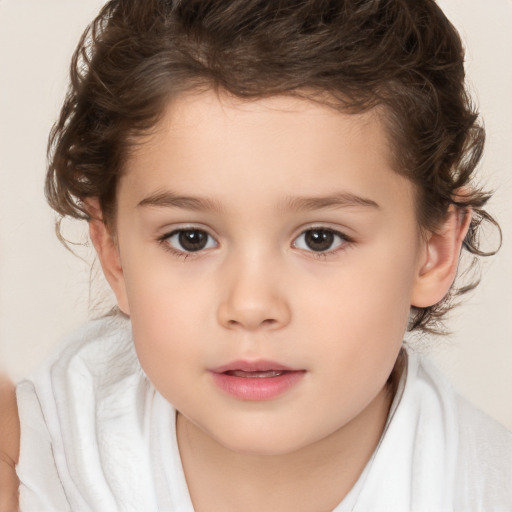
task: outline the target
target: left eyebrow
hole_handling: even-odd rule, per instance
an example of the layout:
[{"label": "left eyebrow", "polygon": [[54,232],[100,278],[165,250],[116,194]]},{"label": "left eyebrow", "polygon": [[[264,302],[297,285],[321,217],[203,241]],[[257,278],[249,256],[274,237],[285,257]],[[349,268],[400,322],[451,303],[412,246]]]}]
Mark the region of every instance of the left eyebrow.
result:
[{"label": "left eyebrow", "polygon": [[331,195],[319,197],[291,197],[286,199],[283,204],[284,209],[290,209],[296,211],[304,211],[333,208],[342,208],[362,206],[380,210],[379,204],[370,199],[364,198],[354,194],[346,192],[342,192]]},{"label": "left eyebrow", "polygon": [[212,211],[219,212],[223,210],[222,206],[216,201],[207,198],[184,196],[179,195],[169,191],[158,192],[143,199],[139,202],[137,206],[163,207],[174,208],[178,208],[197,211]]}]

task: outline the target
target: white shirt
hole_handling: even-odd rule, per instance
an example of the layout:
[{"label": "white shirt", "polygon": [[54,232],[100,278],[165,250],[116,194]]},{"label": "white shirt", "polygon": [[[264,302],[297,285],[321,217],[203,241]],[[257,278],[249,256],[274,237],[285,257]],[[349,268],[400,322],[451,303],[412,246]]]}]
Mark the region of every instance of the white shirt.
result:
[{"label": "white shirt", "polygon": [[[90,322],[70,337],[33,377],[20,383],[17,390],[21,427],[21,451],[17,470],[20,481],[20,507],[22,512],[115,512],[193,512],[177,445],[175,426],[176,411],[153,387],[141,369],[134,350],[129,321],[119,315]],[[512,434],[458,396],[430,362],[415,354],[408,354],[408,363],[379,445],[353,488],[333,512],[434,512],[453,511],[512,512]]]}]

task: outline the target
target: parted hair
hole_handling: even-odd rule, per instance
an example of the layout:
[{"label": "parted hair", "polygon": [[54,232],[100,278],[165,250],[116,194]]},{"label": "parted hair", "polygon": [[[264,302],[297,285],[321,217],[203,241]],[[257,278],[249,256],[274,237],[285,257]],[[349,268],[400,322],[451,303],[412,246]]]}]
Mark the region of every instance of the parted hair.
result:
[{"label": "parted hair", "polygon": [[[157,123],[168,100],[187,91],[210,88],[250,100],[275,95],[293,95],[317,101],[344,112],[358,113],[378,108],[386,128],[396,173],[406,176],[415,185],[418,225],[426,232],[438,229],[452,204],[461,211],[471,211],[472,221],[463,248],[474,256],[488,255],[479,246],[479,234],[483,220],[499,226],[483,208],[490,196],[475,185],[473,175],[483,151],[485,133],[465,85],[464,52],[458,33],[433,0],[110,0],[84,32],[72,59],[70,86],[58,120],[50,133],[46,193],[49,203],[59,215],[89,220],[86,199],[98,198],[105,223],[115,231],[116,186],[132,146]],[[474,281],[460,285],[456,283],[442,302],[427,308],[412,308],[409,330],[441,331],[443,315],[452,307],[455,297],[476,286]]]}]

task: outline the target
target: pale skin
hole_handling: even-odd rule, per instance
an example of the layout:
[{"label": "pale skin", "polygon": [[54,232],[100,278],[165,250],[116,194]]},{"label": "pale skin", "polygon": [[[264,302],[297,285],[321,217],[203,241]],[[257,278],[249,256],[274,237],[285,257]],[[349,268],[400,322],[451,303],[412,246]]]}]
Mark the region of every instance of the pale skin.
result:
[{"label": "pale skin", "polygon": [[8,377],[4,375],[0,375],[0,512],[13,512],[17,510],[18,500],[18,480],[15,471],[15,465],[18,461],[19,441],[19,423],[13,384]]},{"label": "pale skin", "polygon": [[[451,211],[436,233],[421,233],[414,214],[415,192],[410,182],[394,172],[386,137],[378,113],[350,116],[307,101],[282,96],[246,102],[209,92],[184,96],[171,103],[155,132],[131,153],[119,184],[115,225],[108,230],[92,200],[91,236],[122,311],[131,317],[137,354],[148,377],[178,411],[178,443],[193,504],[197,511],[330,511],[350,490],[376,447],[386,420],[391,400],[385,385],[400,348],[411,305],[428,306],[442,299],[452,283],[469,217]],[[258,402],[232,398],[213,384],[211,369],[233,360],[273,360],[304,372],[304,379],[277,399]],[[307,244],[306,235],[313,233],[329,236],[332,244],[321,251]],[[202,235],[205,244],[198,250],[184,247],[180,235]]]},{"label": "pale skin", "polygon": [[[451,210],[435,234],[421,231],[415,219],[415,190],[409,181],[394,172],[386,135],[377,112],[351,116],[305,100],[282,96],[245,102],[209,91],[175,98],[152,133],[129,154],[117,191],[117,209],[114,221],[107,227],[94,199],[89,202],[91,236],[106,276],[115,293],[121,310],[131,318],[136,348],[142,367],[159,392],[177,408],[178,443],[191,498],[197,512],[261,511],[331,511],[355,483],[374,450],[383,431],[391,401],[386,384],[401,346],[411,305],[430,306],[443,298],[453,281],[469,217]],[[298,384],[272,400],[244,400],[225,393],[213,382],[211,369],[238,359],[275,361],[304,373]],[[181,234],[200,234],[205,242],[199,249],[182,246]],[[311,245],[311,234],[323,236],[328,245]]]}]

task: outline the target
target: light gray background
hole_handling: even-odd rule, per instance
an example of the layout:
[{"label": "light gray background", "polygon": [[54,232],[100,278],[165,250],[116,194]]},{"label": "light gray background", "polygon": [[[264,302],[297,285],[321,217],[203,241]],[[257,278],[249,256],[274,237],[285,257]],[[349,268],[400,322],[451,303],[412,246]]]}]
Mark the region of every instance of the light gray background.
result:
[{"label": "light gray background", "polygon": [[[64,249],[54,235],[52,213],[45,203],[42,190],[43,186],[47,134],[56,117],[65,92],[70,56],[82,30],[103,3],[99,0],[0,0],[0,368],[16,379],[32,371],[64,334],[90,316],[98,315],[110,300],[99,279],[90,291],[90,266]],[[483,283],[467,302],[452,315],[450,326],[454,334],[448,338],[434,341],[431,353],[449,375],[455,386],[473,402],[512,429],[512,65],[512,0],[441,0],[440,4],[466,41],[468,73],[474,94],[483,114],[488,134],[486,153],[481,168],[483,183],[497,190],[489,208],[499,218],[505,237],[501,253],[483,267]],[[84,240],[84,226],[66,223],[66,232],[75,241]],[[77,247],[77,252],[87,260],[92,258],[90,249]]]}]

